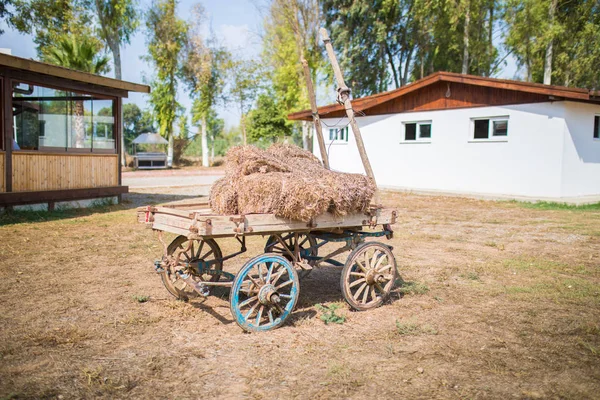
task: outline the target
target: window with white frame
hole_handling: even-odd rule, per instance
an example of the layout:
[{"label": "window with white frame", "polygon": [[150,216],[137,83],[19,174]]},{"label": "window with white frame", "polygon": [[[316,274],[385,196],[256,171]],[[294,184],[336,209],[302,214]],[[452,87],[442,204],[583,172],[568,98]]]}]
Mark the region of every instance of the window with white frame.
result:
[{"label": "window with white frame", "polygon": [[330,128],[329,131],[329,141],[334,142],[348,142],[348,126],[341,128]]},{"label": "window with white frame", "polygon": [[506,140],[508,136],[508,124],[509,120],[508,116],[501,116],[503,117],[480,118],[472,119],[472,138],[474,141],[499,140],[499,141]]},{"label": "window with white frame", "polygon": [[596,139],[600,139],[600,115],[595,115],[594,118],[594,123],[593,138]]},{"label": "window with white frame", "polygon": [[404,129],[403,142],[431,142],[432,121],[417,121],[415,122],[403,122]]}]

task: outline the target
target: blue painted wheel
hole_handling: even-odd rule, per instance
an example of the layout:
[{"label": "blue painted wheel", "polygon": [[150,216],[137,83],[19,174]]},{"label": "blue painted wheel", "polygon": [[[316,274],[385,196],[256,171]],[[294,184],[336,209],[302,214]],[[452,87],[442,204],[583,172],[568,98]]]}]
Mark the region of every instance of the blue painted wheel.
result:
[{"label": "blue painted wheel", "polygon": [[282,256],[272,253],[265,253],[248,261],[237,274],[232,287],[230,297],[230,305],[232,314],[237,324],[246,331],[250,332],[267,331],[281,326],[294,309],[299,295],[299,279],[296,271],[292,264]]}]

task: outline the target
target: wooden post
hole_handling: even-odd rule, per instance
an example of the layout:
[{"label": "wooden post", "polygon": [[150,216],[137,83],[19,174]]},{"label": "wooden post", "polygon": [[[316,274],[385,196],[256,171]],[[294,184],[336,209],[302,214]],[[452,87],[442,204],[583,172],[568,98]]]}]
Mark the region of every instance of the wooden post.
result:
[{"label": "wooden post", "polygon": [[[320,28],[320,34],[324,43],[331,63],[333,68],[335,77],[338,85],[338,93],[343,104],[351,126],[361,158],[367,176],[371,178],[376,185],[375,177],[369,160],[366,152],[360,131],[355,119],[350,98],[349,97],[350,90],[346,85],[336,57],[327,30],[324,28]],[[379,204],[379,196],[377,190],[372,200],[375,204]]]},{"label": "wooden post", "polygon": [[2,98],[3,108],[2,112],[3,120],[2,122],[3,126],[5,159],[4,163],[5,175],[5,192],[12,192],[12,180],[13,168],[12,161],[13,121],[12,98],[12,83],[11,76],[7,73],[6,73],[2,82]]},{"label": "wooden post", "polygon": [[313,120],[318,141],[321,155],[323,163],[326,169],[330,169],[329,161],[323,136],[322,131],[322,125],[320,121],[313,84],[310,74],[308,63],[305,59],[302,59],[303,72],[305,76],[308,93],[308,97],[310,102],[312,113]]}]

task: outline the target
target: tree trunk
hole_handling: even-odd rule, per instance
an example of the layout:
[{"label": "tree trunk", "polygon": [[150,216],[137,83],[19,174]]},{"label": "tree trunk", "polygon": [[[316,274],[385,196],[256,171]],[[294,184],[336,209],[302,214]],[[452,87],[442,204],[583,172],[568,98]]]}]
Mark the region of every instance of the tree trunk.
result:
[{"label": "tree trunk", "polygon": [[469,36],[470,14],[470,1],[466,1],[465,18],[463,37],[463,47],[464,45],[463,53],[462,74],[468,74],[469,70]]},{"label": "tree trunk", "polygon": [[211,153],[210,161],[210,165],[212,165],[214,164],[215,152],[215,138],[213,134],[212,138]]},{"label": "tree trunk", "polygon": [[173,165],[174,143],[174,138],[172,130],[168,135],[168,141],[167,162],[167,167],[171,168]]},{"label": "tree trunk", "polygon": [[202,158],[202,166],[204,167],[208,167],[210,166],[209,161],[209,153],[207,139],[208,139],[207,132],[207,122],[206,113],[205,113],[202,118],[201,127],[201,136]]},{"label": "tree trunk", "polygon": [[84,103],[80,100],[75,101],[74,114],[74,119],[75,141],[75,148],[85,148],[85,135],[84,112]]},{"label": "tree trunk", "polygon": [[246,125],[246,116],[242,111],[241,121],[242,139],[243,146],[247,144]]},{"label": "tree trunk", "polygon": [[494,61],[493,56],[494,52],[493,37],[494,10],[494,3],[496,2],[492,2],[489,9],[489,13],[488,36],[488,42],[489,62],[487,70],[487,76],[491,76],[494,71],[492,69],[492,65]]},{"label": "tree trunk", "polygon": [[393,57],[393,56],[386,42],[385,46],[385,50],[390,66],[393,76],[394,82],[396,86],[396,88],[400,88],[400,84]]},{"label": "tree trunk", "polygon": [[[552,75],[552,70],[553,48],[553,38],[551,37],[546,47],[545,59],[544,66],[544,74],[543,83],[547,85],[551,85]],[[553,29],[554,21],[554,17],[557,5],[557,0],[552,0],[549,10],[548,17],[551,31]]]},{"label": "tree trunk", "polygon": [[302,121],[302,133],[303,149],[312,152],[312,144],[310,138],[310,123],[307,121]]}]

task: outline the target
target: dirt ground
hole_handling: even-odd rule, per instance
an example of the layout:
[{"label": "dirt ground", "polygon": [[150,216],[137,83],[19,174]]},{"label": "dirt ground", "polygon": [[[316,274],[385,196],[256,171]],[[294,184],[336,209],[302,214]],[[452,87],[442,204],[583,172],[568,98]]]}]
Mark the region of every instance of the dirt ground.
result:
[{"label": "dirt ground", "polygon": [[[154,234],[135,222],[135,206],[181,199],[194,194],[188,189],[152,194],[148,191],[126,195],[124,204],[74,212],[28,213],[0,216],[0,304],[0,399],[138,398],[143,399],[260,398],[469,398],[593,399],[600,391],[600,209],[581,210],[532,208],[516,203],[385,193],[385,203],[398,209],[399,217],[392,243],[403,282],[386,305],[368,312],[350,312],[339,290],[340,268],[328,267],[316,271],[302,283],[298,308],[284,327],[261,334],[244,334],[231,318],[227,295],[186,303],[170,298],[151,265],[162,251]],[[249,258],[262,252],[265,238],[250,239],[248,252],[226,264],[226,270],[235,271]],[[319,305],[339,306],[336,313],[347,318],[343,324],[324,324]],[[220,241],[224,254],[236,250],[233,240]]]}]

